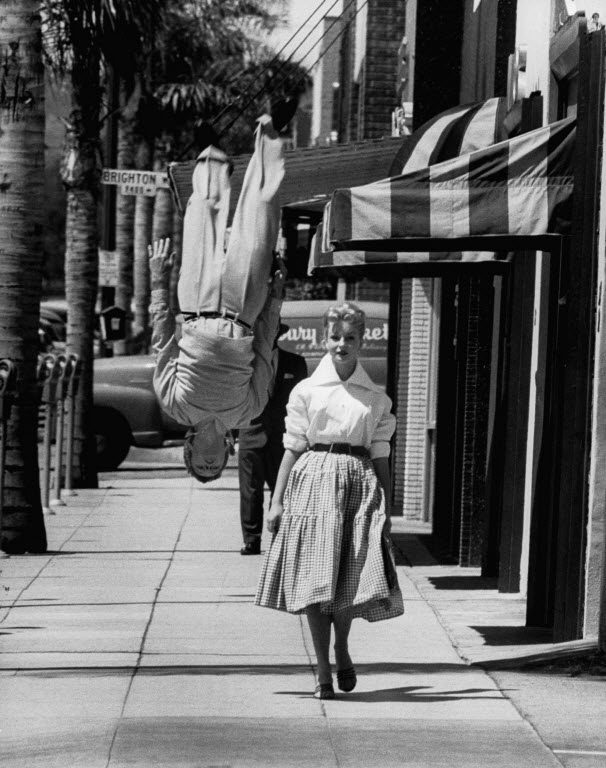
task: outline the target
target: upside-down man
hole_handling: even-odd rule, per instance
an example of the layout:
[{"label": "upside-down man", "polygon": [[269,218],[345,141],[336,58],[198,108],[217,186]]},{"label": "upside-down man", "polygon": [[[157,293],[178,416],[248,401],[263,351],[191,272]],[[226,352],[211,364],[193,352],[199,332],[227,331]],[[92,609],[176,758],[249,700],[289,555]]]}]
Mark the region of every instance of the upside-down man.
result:
[{"label": "upside-down man", "polygon": [[278,132],[292,115],[292,105],[287,103],[281,114],[265,115],[258,120],[254,151],[245,176],[232,225],[228,246],[224,248],[230,193],[230,168],[226,155],[211,144],[199,155],[193,175],[193,190],[184,216],[183,253],[178,289],[179,306],[183,317],[180,340],[175,337],[176,321],[168,303],[168,285],[172,260],[169,240],[157,241],[150,249],[152,344],[156,357],[154,387],[162,408],[178,422],[189,427],[184,448],[184,460],[189,472],[203,482],[219,477],[226,463],[232,443],[230,430],[247,426],[265,407],[275,367],[274,341],[279,324],[285,274],[282,263],[271,275],[280,217],[278,193],[284,173],[283,147]]}]

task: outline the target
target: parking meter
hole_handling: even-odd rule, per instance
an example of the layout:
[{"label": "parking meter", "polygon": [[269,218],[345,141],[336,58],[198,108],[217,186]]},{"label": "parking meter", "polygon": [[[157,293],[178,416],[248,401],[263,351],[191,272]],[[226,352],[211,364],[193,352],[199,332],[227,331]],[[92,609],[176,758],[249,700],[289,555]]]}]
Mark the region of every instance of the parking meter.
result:
[{"label": "parking meter", "polygon": [[0,360],[0,532],[2,528],[2,520],[4,504],[4,476],[6,460],[6,426],[9,420],[11,407],[16,389],[16,367],[13,361],[4,359]]},{"label": "parking meter", "polygon": [[0,360],[0,422],[7,422],[10,417],[10,412],[16,388],[16,367],[13,361],[4,359]]},{"label": "parking meter", "polygon": [[75,495],[72,485],[73,446],[74,436],[75,414],[75,398],[78,390],[81,372],[81,362],[78,354],[72,353],[69,357],[70,366],[67,377],[67,398],[65,406],[66,410],[66,448],[64,496],[70,496]]},{"label": "parking meter", "polygon": [[56,381],[56,390],[55,394],[56,400],[55,467],[54,482],[54,489],[53,498],[50,502],[50,506],[64,506],[65,504],[61,498],[61,484],[63,457],[64,413],[64,404],[67,393],[69,379],[69,375],[73,362],[63,354],[56,356],[56,366],[57,370]]},{"label": "parking meter", "polygon": [[67,397],[73,398],[77,394],[81,371],[81,361],[78,354],[72,353],[68,358],[70,362],[69,374],[67,380]]},{"label": "parking meter", "polygon": [[[42,479],[41,486],[43,512],[50,512],[49,503],[51,455],[51,447],[53,428],[53,418],[58,389],[58,385],[64,366],[53,354],[44,354],[38,363],[38,382],[41,392],[41,402],[45,405],[44,423]],[[65,362],[65,355],[60,356]]]},{"label": "parking meter", "polygon": [[57,393],[57,386],[61,370],[60,366],[56,357],[52,354],[46,354],[42,356],[38,369],[39,373],[38,382],[41,389],[41,402],[47,405],[52,404],[56,401]]}]

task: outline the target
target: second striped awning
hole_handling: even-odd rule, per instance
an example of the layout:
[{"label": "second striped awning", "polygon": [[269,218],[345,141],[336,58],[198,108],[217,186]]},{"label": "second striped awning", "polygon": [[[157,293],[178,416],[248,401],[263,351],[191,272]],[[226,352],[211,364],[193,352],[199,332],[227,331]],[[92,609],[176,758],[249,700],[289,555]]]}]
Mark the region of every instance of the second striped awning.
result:
[{"label": "second striped awning", "polygon": [[[335,190],[326,211],[321,243],[316,244],[315,267],[379,262],[378,253],[367,255],[367,251],[384,251],[387,261],[410,261],[405,252],[419,250],[419,241],[423,240],[423,249],[430,250],[431,240],[441,243],[439,252],[428,258],[449,260],[465,258],[465,254],[448,253],[443,241],[462,242],[496,236],[523,237],[565,233],[569,227],[573,180],[573,158],[576,120],[569,118],[476,151],[360,187]],[[468,254],[474,260],[495,259],[494,252]],[[429,254],[415,253],[414,258],[427,260]]]}]

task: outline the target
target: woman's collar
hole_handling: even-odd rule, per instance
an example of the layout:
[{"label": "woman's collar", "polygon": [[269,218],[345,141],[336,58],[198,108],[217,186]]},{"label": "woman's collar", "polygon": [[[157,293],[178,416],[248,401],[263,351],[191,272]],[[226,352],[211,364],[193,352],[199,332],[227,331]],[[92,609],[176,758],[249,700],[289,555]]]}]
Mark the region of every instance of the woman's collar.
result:
[{"label": "woman's collar", "polygon": [[[320,361],[320,362],[310,378],[317,384],[340,384],[345,383],[339,376],[336,370],[330,354],[327,353]],[[353,384],[367,389],[376,390],[381,390],[370,378],[358,360],[354,371],[350,377],[345,381],[349,384]]]}]

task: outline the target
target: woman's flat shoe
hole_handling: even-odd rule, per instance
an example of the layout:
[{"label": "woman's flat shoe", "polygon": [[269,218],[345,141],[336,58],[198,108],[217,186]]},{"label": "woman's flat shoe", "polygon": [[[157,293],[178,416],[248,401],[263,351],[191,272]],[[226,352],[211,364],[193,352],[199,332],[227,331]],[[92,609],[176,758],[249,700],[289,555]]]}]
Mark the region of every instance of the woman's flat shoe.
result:
[{"label": "woman's flat shoe", "polygon": [[357,683],[357,677],[355,668],[352,666],[343,670],[337,671],[337,680],[338,686],[341,691],[348,692],[352,691],[355,687]]},{"label": "woman's flat shoe", "polygon": [[335,694],[332,682],[328,683],[318,683],[315,689],[314,698],[325,700],[330,700],[335,698]]}]

